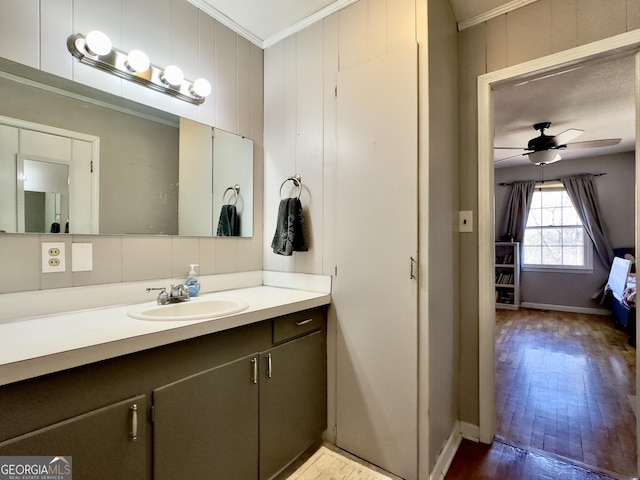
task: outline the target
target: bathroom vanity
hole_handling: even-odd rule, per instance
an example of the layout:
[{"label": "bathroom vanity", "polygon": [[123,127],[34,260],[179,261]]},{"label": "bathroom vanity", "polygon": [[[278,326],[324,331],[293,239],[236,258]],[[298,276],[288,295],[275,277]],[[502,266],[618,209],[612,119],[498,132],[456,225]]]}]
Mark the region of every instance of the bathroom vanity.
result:
[{"label": "bathroom vanity", "polygon": [[[141,335],[134,349],[129,338],[108,341],[112,353],[89,363],[79,359],[76,366],[35,376],[55,354],[23,361],[29,374],[0,388],[0,455],[72,456],[74,479],[175,479],[179,478],[252,479],[270,479],[320,439],[326,427],[326,313],[329,295],[293,292],[297,300],[284,304],[277,297],[291,293],[272,287],[256,287],[248,310],[225,317],[186,324],[154,322],[121,318],[125,307],[77,313],[87,319],[92,316],[113,315],[114,323],[131,321],[132,328],[160,329]],[[108,351],[103,343],[76,350],[76,358],[91,358],[90,350]],[[113,348],[134,350],[113,356]],[[10,363],[0,366],[0,373],[10,371]],[[72,351],[64,354],[64,359],[73,358]],[[9,324],[0,327],[15,328],[20,326]]]}]

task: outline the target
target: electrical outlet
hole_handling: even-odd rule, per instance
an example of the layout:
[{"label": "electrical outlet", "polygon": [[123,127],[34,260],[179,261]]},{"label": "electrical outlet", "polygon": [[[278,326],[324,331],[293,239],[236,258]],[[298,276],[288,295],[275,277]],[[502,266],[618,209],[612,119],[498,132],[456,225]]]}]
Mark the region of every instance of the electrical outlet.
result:
[{"label": "electrical outlet", "polygon": [[65,272],[65,242],[46,242],[42,244],[42,273],[48,273]]}]

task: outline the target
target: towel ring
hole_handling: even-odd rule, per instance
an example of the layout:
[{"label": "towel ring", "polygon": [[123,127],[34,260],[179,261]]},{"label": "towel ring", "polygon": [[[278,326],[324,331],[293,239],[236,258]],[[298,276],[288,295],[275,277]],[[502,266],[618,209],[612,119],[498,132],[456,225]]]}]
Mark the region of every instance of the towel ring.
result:
[{"label": "towel ring", "polygon": [[229,187],[224,191],[223,196],[223,205],[225,202],[225,197],[227,192],[231,190],[235,193],[233,205],[235,206],[237,203],[238,198],[240,189],[240,185],[236,184],[232,187]]},{"label": "towel ring", "polygon": [[297,174],[293,176],[288,178],[283,181],[280,187],[280,197],[282,200],[282,189],[286,182],[291,180],[298,189],[297,195],[295,198],[299,199],[301,194],[302,188],[302,184],[300,175]]}]

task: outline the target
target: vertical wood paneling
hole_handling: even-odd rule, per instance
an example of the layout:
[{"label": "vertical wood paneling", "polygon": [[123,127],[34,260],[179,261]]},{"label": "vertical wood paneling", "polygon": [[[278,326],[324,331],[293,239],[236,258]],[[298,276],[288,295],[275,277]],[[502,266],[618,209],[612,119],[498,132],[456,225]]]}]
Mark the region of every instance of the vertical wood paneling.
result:
[{"label": "vertical wood paneling", "polygon": [[253,231],[254,237],[251,243],[251,270],[259,270],[263,268],[263,250],[266,238],[263,231],[264,219],[264,212],[262,206],[264,195],[264,107],[264,51],[256,46],[251,45],[250,55],[251,59],[251,68],[250,72],[251,80],[251,131],[250,136],[254,141],[254,226]]},{"label": "vertical wood paneling", "polygon": [[387,21],[388,17],[387,12],[387,0],[368,0],[368,13],[367,17],[368,23],[367,46],[367,58],[372,59],[384,55],[387,51]]},{"label": "vertical wood paneling", "polygon": [[23,0],[19,1],[3,0],[2,5],[2,13],[0,17],[0,56],[35,68],[39,68],[40,46],[40,32],[39,25],[40,21],[39,0]]},{"label": "vertical wood paneling", "polygon": [[237,134],[251,138],[252,125],[251,92],[251,45],[249,41],[241,37],[238,37],[237,52],[237,78],[238,84],[237,91],[238,119]]},{"label": "vertical wood paneling", "polygon": [[323,22],[318,22],[297,34],[297,99],[296,109],[297,127],[296,150],[296,172],[302,176],[304,189],[301,198],[305,214],[305,224],[310,245],[309,251],[294,254],[297,272],[310,273],[320,273],[322,269],[323,238],[321,234],[323,230],[323,129],[324,125],[323,112],[324,103],[323,96],[324,90],[323,85]]},{"label": "vertical wood paneling", "polygon": [[217,23],[212,17],[200,11],[198,16],[199,36],[198,42],[199,48],[199,66],[198,75],[209,80],[212,87],[212,93],[199,108],[199,121],[211,125],[216,125],[216,91],[218,86],[215,63],[213,59],[215,58],[215,31],[217,27]]},{"label": "vertical wood paneling", "polygon": [[337,211],[338,209],[336,193],[337,157],[337,97],[335,93],[337,88],[337,76],[339,65],[338,47],[339,43],[339,20],[336,14],[324,20],[323,38],[324,42],[324,69],[323,73],[324,79],[324,124],[323,128],[324,158],[323,227],[322,233],[323,237],[322,243],[323,247],[323,264],[322,273],[326,275],[333,275],[336,260],[335,255],[338,238],[336,226]]},{"label": "vertical wood paneling", "polygon": [[633,0],[629,0],[627,3],[627,26],[626,31],[629,31],[640,28],[640,2]]},{"label": "vertical wood paneling", "polygon": [[605,3],[600,0],[580,0],[577,5],[578,44],[582,45],[622,33],[626,31],[627,24],[626,20],[627,8],[627,0],[607,0]]},{"label": "vertical wood paneling", "polygon": [[[198,47],[199,31],[194,26],[198,26],[198,9],[191,4],[182,0],[170,0],[170,36],[171,41],[170,50],[170,63],[179,66],[182,70],[186,78],[193,81],[198,77],[199,67],[198,69],[199,57]],[[198,119],[198,113],[199,107],[172,97],[172,112],[180,116],[192,119]]]},{"label": "vertical wood paneling", "polygon": [[284,43],[280,42],[266,50],[264,54],[265,67],[264,72],[264,116],[267,120],[264,125],[264,242],[263,266],[267,270],[280,270],[282,265],[281,258],[273,253],[270,246],[275,230],[279,196],[278,189],[284,178],[283,151],[284,153],[283,136],[284,114]]},{"label": "vertical wood paneling", "polygon": [[515,65],[536,58],[547,55],[551,53],[551,22],[549,21],[551,12],[551,0],[540,0],[532,4],[507,14],[507,65]]},{"label": "vertical wood paneling", "polygon": [[[171,36],[162,32],[170,32],[171,18],[170,0],[160,0],[154,4],[154,8],[150,9],[147,2],[143,0],[122,1],[122,37],[119,43],[114,42],[114,46],[124,51],[128,51],[132,49],[139,49],[147,53],[152,63],[161,67],[170,64],[171,42]],[[166,111],[171,111],[171,98],[132,82],[122,81],[122,96],[129,99]],[[144,23],[139,20],[145,18]]]},{"label": "vertical wood paneling", "polygon": [[[298,90],[300,87],[298,83],[297,73],[297,35],[284,40],[284,71],[283,80],[284,84],[283,109],[283,137],[282,175],[274,187],[279,185],[287,178],[297,173],[297,163],[296,159],[298,130],[297,119]],[[295,258],[279,256],[283,271],[295,272]],[[288,182],[284,185],[281,196],[279,191],[275,194],[278,200],[282,197],[289,197],[296,192],[292,182]]]},{"label": "vertical wood paneling", "polygon": [[369,26],[368,21],[368,8],[369,2],[365,0],[356,3],[338,13],[339,17],[340,27],[339,46],[340,70],[356,65],[367,59],[367,47]]},{"label": "vertical wood paneling", "polygon": [[576,12],[578,0],[552,0],[551,17],[551,43],[552,53],[558,52],[572,48],[578,45],[577,34],[577,25]]},{"label": "vertical wood paneling", "polygon": [[237,112],[237,34],[226,28],[216,28],[215,33],[215,48],[216,88],[214,93],[216,100],[216,126],[224,130],[235,133],[237,130],[237,123],[238,119]]},{"label": "vertical wood paneling", "polygon": [[40,9],[41,7],[40,64],[40,68],[44,71],[69,79],[72,77],[72,64],[73,58],[65,47],[68,36],[74,33],[72,22],[72,0],[49,0],[51,1],[41,2]]},{"label": "vertical wood paneling", "polygon": [[[477,101],[477,76],[486,73],[485,58],[489,57],[487,37],[488,24],[482,24],[459,33],[459,61],[462,66],[460,73],[460,150],[459,154],[460,164],[460,209],[465,210],[477,210],[478,186],[478,175],[477,160],[478,154]],[[477,235],[460,237],[460,290],[470,296],[469,300],[460,302],[460,342],[461,362],[459,381],[460,395],[460,420],[478,426],[479,412],[478,389],[478,366],[477,361],[479,349],[478,337],[479,333],[478,316],[478,246]]]},{"label": "vertical wood paneling", "polygon": [[416,42],[416,37],[415,0],[388,0],[387,5],[387,52],[391,52],[409,45]]},{"label": "vertical wood paneling", "polygon": [[486,22],[486,42],[487,46],[486,65],[486,69],[490,71],[496,70],[504,68],[508,65],[507,60],[507,17],[503,15]]},{"label": "vertical wood paneling", "polygon": [[[0,125],[0,170],[6,174],[0,176],[0,204],[5,205],[10,205],[15,204],[17,192],[17,187],[15,179],[17,178],[16,161],[16,153],[19,152],[19,132],[18,128],[4,125]],[[17,232],[17,213],[15,208],[2,208],[0,211],[0,230],[10,233]]]}]

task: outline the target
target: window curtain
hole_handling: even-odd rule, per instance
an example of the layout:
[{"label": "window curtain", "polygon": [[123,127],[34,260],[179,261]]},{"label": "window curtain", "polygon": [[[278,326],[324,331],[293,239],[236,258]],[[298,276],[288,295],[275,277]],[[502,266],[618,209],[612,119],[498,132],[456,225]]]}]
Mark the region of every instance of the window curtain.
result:
[{"label": "window curtain", "polygon": [[507,205],[503,226],[503,234],[508,237],[512,237],[514,241],[519,242],[523,241],[529,211],[535,187],[535,181],[531,180],[529,181],[517,181],[512,183],[511,193]]},{"label": "window curtain", "polygon": [[613,258],[613,250],[605,233],[600,217],[596,191],[590,174],[582,174],[580,175],[568,176],[560,179],[573,203],[586,231],[593,243],[599,257],[606,269],[610,268]]}]

